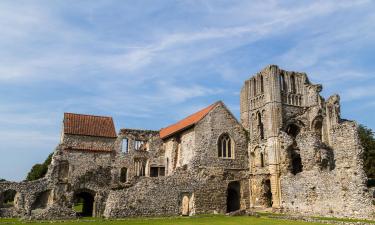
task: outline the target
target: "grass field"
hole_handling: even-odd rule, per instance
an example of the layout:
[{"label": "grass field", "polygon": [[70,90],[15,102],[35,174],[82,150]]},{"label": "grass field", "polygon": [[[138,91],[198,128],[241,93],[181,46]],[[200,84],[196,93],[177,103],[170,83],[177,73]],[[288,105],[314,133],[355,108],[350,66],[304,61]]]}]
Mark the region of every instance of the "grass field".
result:
[{"label": "grass field", "polygon": [[[238,217],[216,216],[203,216],[201,217],[183,217],[161,218],[135,218],[119,220],[108,220],[89,218],[85,218],[77,220],[65,221],[64,222],[60,221],[56,222],[56,224],[65,225],[82,225],[86,224],[95,225],[108,225],[165,225],[322,225],[318,223],[311,223],[296,221],[290,221],[286,220],[274,219],[263,217],[258,218],[254,217],[244,216]],[[25,223],[16,219],[6,219],[0,218],[0,224],[20,224]],[[27,225],[39,224],[43,224],[40,222],[33,222],[27,221]],[[50,222],[47,223],[51,224]]]}]

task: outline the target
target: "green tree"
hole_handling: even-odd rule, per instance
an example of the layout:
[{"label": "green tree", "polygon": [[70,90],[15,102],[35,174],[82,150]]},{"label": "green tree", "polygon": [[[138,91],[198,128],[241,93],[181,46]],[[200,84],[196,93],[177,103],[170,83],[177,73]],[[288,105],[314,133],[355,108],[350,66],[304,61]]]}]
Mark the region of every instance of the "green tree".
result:
[{"label": "green tree", "polygon": [[0,182],[3,182],[7,180],[4,179],[0,178]]},{"label": "green tree", "polygon": [[51,153],[44,162],[43,164],[35,164],[31,169],[26,178],[27,181],[31,181],[39,179],[44,177],[47,172],[49,166],[51,162],[53,153]]},{"label": "green tree", "polygon": [[363,160],[364,158],[364,168],[368,178],[375,179],[375,143],[374,132],[369,128],[363,125],[360,125],[358,130],[359,132],[359,137],[362,145],[364,149]]}]

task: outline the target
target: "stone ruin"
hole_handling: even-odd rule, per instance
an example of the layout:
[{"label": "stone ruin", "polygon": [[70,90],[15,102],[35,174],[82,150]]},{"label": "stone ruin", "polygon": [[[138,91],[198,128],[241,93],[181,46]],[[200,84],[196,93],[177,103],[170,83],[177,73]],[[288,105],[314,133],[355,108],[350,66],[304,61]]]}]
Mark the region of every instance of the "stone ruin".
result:
[{"label": "stone ruin", "polygon": [[[54,152],[46,177],[32,182],[0,182],[0,217],[20,217],[30,219],[64,219],[85,216],[116,218],[136,216],[166,216],[226,213],[241,210],[255,210],[269,208],[279,212],[307,215],[360,218],[374,218],[373,196],[366,186],[367,179],[363,169],[362,150],[355,122],[340,118],[340,98],[337,94],[325,100],[320,94],[323,86],[310,83],[306,74],[281,70],[272,64],[243,83],[240,99],[241,121],[239,122],[222,102],[217,102],[160,131],[123,129],[117,134],[111,117],[96,116],[65,113],[61,140]],[[82,208],[78,213],[73,209],[78,201]]]}]

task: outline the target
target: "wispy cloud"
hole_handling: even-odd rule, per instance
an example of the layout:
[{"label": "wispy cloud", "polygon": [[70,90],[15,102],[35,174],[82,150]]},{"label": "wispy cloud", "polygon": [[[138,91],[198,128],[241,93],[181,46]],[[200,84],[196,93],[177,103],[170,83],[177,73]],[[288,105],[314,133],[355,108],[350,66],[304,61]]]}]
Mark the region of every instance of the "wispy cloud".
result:
[{"label": "wispy cloud", "polygon": [[[307,71],[314,82],[322,82],[327,88],[327,92],[342,92],[346,104],[373,97],[372,91],[362,90],[363,84],[370,90],[372,71],[371,63],[365,63],[370,57],[368,51],[374,49],[374,3],[366,0],[352,1],[316,1],[305,3],[297,1],[242,1],[230,2],[210,0],[206,1],[169,1],[154,3],[139,1],[129,3],[125,1],[70,1],[62,3],[42,0],[38,1],[0,1],[0,25],[2,32],[0,39],[0,93],[3,97],[0,101],[0,125],[9,131],[2,140],[3,146],[14,146],[14,151],[6,153],[14,156],[25,147],[37,149],[36,157],[41,161],[56,146],[63,111],[110,115],[114,116],[118,127],[132,127],[156,129],[169,124],[221,98],[238,115],[238,92],[244,79],[268,64],[276,63],[285,69]],[[35,162],[24,158],[23,172]],[[22,171],[18,171],[15,180],[23,176]],[[7,178],[11,175],[0,174]]]}]

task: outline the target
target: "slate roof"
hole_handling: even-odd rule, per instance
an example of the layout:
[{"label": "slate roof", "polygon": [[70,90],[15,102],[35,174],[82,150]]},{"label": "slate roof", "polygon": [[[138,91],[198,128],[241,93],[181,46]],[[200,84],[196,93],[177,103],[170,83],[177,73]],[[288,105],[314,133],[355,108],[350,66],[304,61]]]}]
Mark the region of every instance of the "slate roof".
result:
[{"label": "slate roof", "polygon": [[160,130],[160,138],[164,139],[174,134],[187,129],[188,128],[194,125],[203,119],[211,110],[221,102],[217,102],[213,104],[189,116],[183,119],[178,122]]},{"label": "slate roof", "polygon": [[64,113],[64,122],[63,120],[64,128],[64,134],[80,135],[89,136],[102,137],[115,138],[117,137],[115,128],[112,117],[101,116],[87,115],[71,113]]}]

